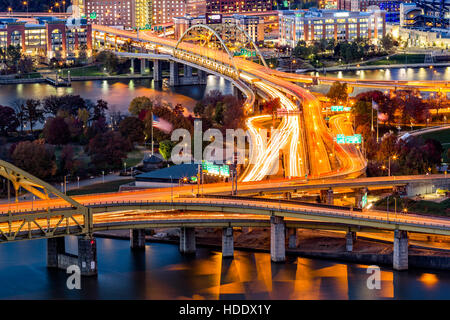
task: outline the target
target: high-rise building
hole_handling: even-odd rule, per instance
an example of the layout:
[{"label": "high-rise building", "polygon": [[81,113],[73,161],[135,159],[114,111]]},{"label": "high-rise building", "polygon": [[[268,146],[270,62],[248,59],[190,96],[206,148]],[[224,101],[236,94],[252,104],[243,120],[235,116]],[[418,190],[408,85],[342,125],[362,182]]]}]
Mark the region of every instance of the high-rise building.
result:
[{"label": "high-rise building", "polygon": [[224,14],[231,13],[242,13],[259,12],[263,12],[272,10],[272,0],[243,0],[239,1],[235,0],[206,0],[206,13],[220,13]]},{"label": "high-rise building", "polygon": [[186,15],[191,15],[189,16],[195,17],[202,16],[206,14],[206,0],[186,0]]},{"label": "high-rise building", "polygon": [[386,34],[385,12],[379,10],[367,12],[353,12],[338,10],[311,9],[307,11],[301,10],[296,11],[292,10],[279,12],[280,44],[295,47],[299,41],[304,41],[309,42],[323,39],[339,41],[350,41],[358,38],[375,39],[380,38]]},{"label": "high-rise building", "polygon": [[152,0],[74,0],[77,1],[84,1],[84,13],[89,22],[96,24],[119,27],[126,29],[141,28],[145,27],[150,24],[151,10],[150,12]]},{"label": "high-rise building", "polygon": [[186,12],[186,0],[153,0],[152,7],[152,25],[173,24],[173,18],[185,16]]},{"label": "high-rise building", "polygon": [[395,0],[338,0],[337,5],[337,9],[343,10],[354,11],[358,11],[365,12],[371,8],[371,7],[376,6],[381,10],[386,11],[386,22],[399,22],[399,18],[400,4],[410,2],[410,0],[403,1]]}]

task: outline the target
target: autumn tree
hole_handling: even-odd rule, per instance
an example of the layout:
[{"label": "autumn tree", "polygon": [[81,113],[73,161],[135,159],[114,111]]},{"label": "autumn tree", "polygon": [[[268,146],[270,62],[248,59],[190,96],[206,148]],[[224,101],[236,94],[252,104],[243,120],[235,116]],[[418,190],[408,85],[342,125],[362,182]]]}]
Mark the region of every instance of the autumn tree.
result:
[{"label": "autumn tree", "polygon": [[339,103],[343,103],[347,100],[348,96],[348,92],[347,85],[346,83],[340,83],[339,81],[335,81],[331,86],[327,94],[326,95],[330,100],[331,102],[335,104]]},{"label": "autumn tree", "polygon": [[0,104],[0,131],[1,135],[6,136],[8,135],[8,132],[12,132],[16,130],[19,125],[19,121],[17,118],[15,111],[11,108],[7,106],[1,106]]},{"label": "autumn tree", "polygon": [[63,145],[68,143],[70,139],[70,133],[69,128],[64,118],[60,117],[56,117],[54,118],[49,118],[47,119],[43,129],[43,134],[45,139],[49,144],[58,145]]},{"label": "autumn tree", "polygon": [[30,130],[33,131],[33,127],[36,123],[41,122],[44,120],[44,110],[42,109],[40,100],[34,99],[27,99],[22,107],[23,116],[26,120],[30,126]]},{"label": "autumn tree", "polygon": [[122,167],[122,162],[127,156],[127,152],[131,151],[130,143],[118,132],[109,131],[105,133],[100,133],[90,140],[87,149],[88,154],[90,155],[92,164],[99,170],[118,169]]},{"label": "autumn tree", "polygon": [[11,156],[13,163],[20,168],[41,179],[47,179],[54,175],[56,172],[57,167],[53,150],[44,144],[36,142],[25,141],[17,144]]},{"label": "autumn tree", "polygon": [[139,116],[140,115],[142,111],[151,110],[153,104],[152,102],[148,97],[142,96],[134,98],[131,102],[128,109],[131,114],[135,116]]},{"label": "autumn tree", "polygon": [[143,121],[142,121],[136,117],[126,117],[126,118],[119,122],[119,132],[132,143],[142,143],[144,139],[144,125]]}]

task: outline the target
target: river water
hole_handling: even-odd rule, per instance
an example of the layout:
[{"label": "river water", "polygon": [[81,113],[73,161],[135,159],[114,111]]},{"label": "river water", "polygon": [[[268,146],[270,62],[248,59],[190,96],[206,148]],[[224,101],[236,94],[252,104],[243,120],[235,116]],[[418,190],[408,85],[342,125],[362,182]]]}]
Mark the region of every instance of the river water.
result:
[{"label": "river water", "polygon": [[[46,240],[38,240],[0,244],[0,299],[450,299],[450,273],[427,271],[418,271],[394,272],[388,268],[381,268],[381,289],[368,290],[367,285],[367,265],[335,262],[297,257],[289,257],[286,263],[279,264],[271,263],[269,254],[243,251],[235,251],[235,259],[223,259],[219,250],[198,248],[195,257],[181,255],[178,251],[178,246],[171,244],[147,243],[145,251],[134,252],[129,249],[129,241],[97,238],[99,274],[97,278],[83,278],[80,290],[69,290],[66,286],[67,275],[64,270],[46,269]],[[67,251],[76,252],[76,237],[67,237],[66,242]]]},{"label": "river water", "polygon": [[202,99],[206,94],[212,90],[219,90],[224,94],[232,94],[232,88],[231,83],[221,78],[213,76],[208,76],[206,85],[190,86],[183,86],[172,88],[163,88],[159,85],[155,86],[151,79],[126,80],[106,80],[84,81],[73,81],[71,87],[55,87],[45,83],[0,85],[0,105],[13,105],[14,101],[18,99],[42,99],[51,95],[59,95],[70,94],[79,95],[83,98],[92,100],[94,102],[100,99],[107,101],[109,106],[109,111],[120,111],[127,114],[129,104],[134,97],[141,96],[146,96],[152,99],[156,99],[176,105],[178,103],[182,104],[187,110],[192,111],[197,101]]}]

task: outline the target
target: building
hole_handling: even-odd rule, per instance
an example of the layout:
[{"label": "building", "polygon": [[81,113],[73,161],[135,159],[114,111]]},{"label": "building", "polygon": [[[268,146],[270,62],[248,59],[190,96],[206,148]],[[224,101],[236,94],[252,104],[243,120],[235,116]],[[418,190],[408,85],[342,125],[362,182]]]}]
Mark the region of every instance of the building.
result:
[{"label": "building", "polygon": [[240,1],[230,0],[206,0],[206,13],[216,13],[227,14],[238,13],[261,12],[272,11],[272,0],[244,0]]},{"label": "building", "polygon": [[81,14],[87,18],[90,23],[116,27],[126,29],[143,28],[149,25],[151,18],[151,14],[152,0],[76,0],[80,2],[83,1]]},{"label": "building", "polygon": [[338,5],[338,0],[318,0],[318,8],[321,9],[337,9]]},{"label": "building", "polygon": [[400,9],[400,25],[404,26],[422,28],[431,28],[450,29],[450,0],[414,0],[414,3],[409,3],[401,4]]},{"label": "building", "polygon": [[[259,16],[253,16],[248,15],[234,14],[235,15],[227,16],[222,17],[220,14],[220,20],[223,24],[236,25],[245,31],[254,42],[259,42],[264,41],[265,31],[264,33],[265,23],[264,18]],[[174,29],[175,39],[179,39],[181,36],[190,26],[198,24],[207,24],[207,20],[205,16],[192,17],[190,16],[183,17],[178,17],[174,18]]]},{"label": "building", "polygon": [[394,0],[390,1],[382,0],[338,0],[337,9],[341,10],[366,12],[372,10],[373,6],[377,6],[377,8],[386,12],[386,21],[392,23],[398,23],[399,21],[400,4],[411,2],[409,1],[404,1]]},{"label": "building", "polygon": [[328,40],[333,39],[337,41],[352,40],[357,38],[376,39],[380,38],[385,35],[386,29],[385,12],[379,10],[368,12],[354,12],[338,10],[332,10],[310,9],[312,10],[283,11],[279,11],[280,45],[295,47],[299,41],[304,41],[309,42],[324,39]]},{"label": "building", "polygon": [[194,17],[202,16],[206,15],[206,0],[186,0],[186,15],[188,15]]},{"label": "building", "polygon": [[0,48],[5,48],[10,45],[21,46],[23,53],[30,55],[45,58],[49,61],[52,57],[70,60],[74,60],[78,57],[80,50],[85,50],[87,55],[90,56],[92,48],[92,32],[91,25],[87,23],[86,19],[59,19],[47,16],[27,19],[15,18],[0,18]]},{"label": "building", "polygon": [[152,7],[152,25],[158,25],[173,24],[173,18],[186,16],[186,0],[153,0]]}]

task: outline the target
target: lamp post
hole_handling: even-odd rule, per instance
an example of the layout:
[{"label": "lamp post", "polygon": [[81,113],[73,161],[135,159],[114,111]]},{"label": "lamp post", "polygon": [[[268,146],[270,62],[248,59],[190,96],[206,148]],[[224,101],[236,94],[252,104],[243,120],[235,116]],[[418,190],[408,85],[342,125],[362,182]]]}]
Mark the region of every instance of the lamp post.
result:
[{"label": "lamp post", "polygon": [[[388,164],[389,162],[388,171],[388,176],[391,176],[391,166],[390,168],[391,162],[391,156],[389,156],[389,159]],[[396,160],[397,158],[396,154],[395,156],[394,154],[392,157],[393,160]]]},{"label": "lamp post", "polygon": [[102,183],[104,184],[105,183],[104,178],[104,171],[102,171]]},{"label": "lamp post", "polygon": [[126,175],[126,162],[124,162],[124,172]]},{"label": "lamp post", "polygon": [[77,186],[78,190],[80,187],[79,180],[80,182],[80,178],[78,175],[77,177]]}]

